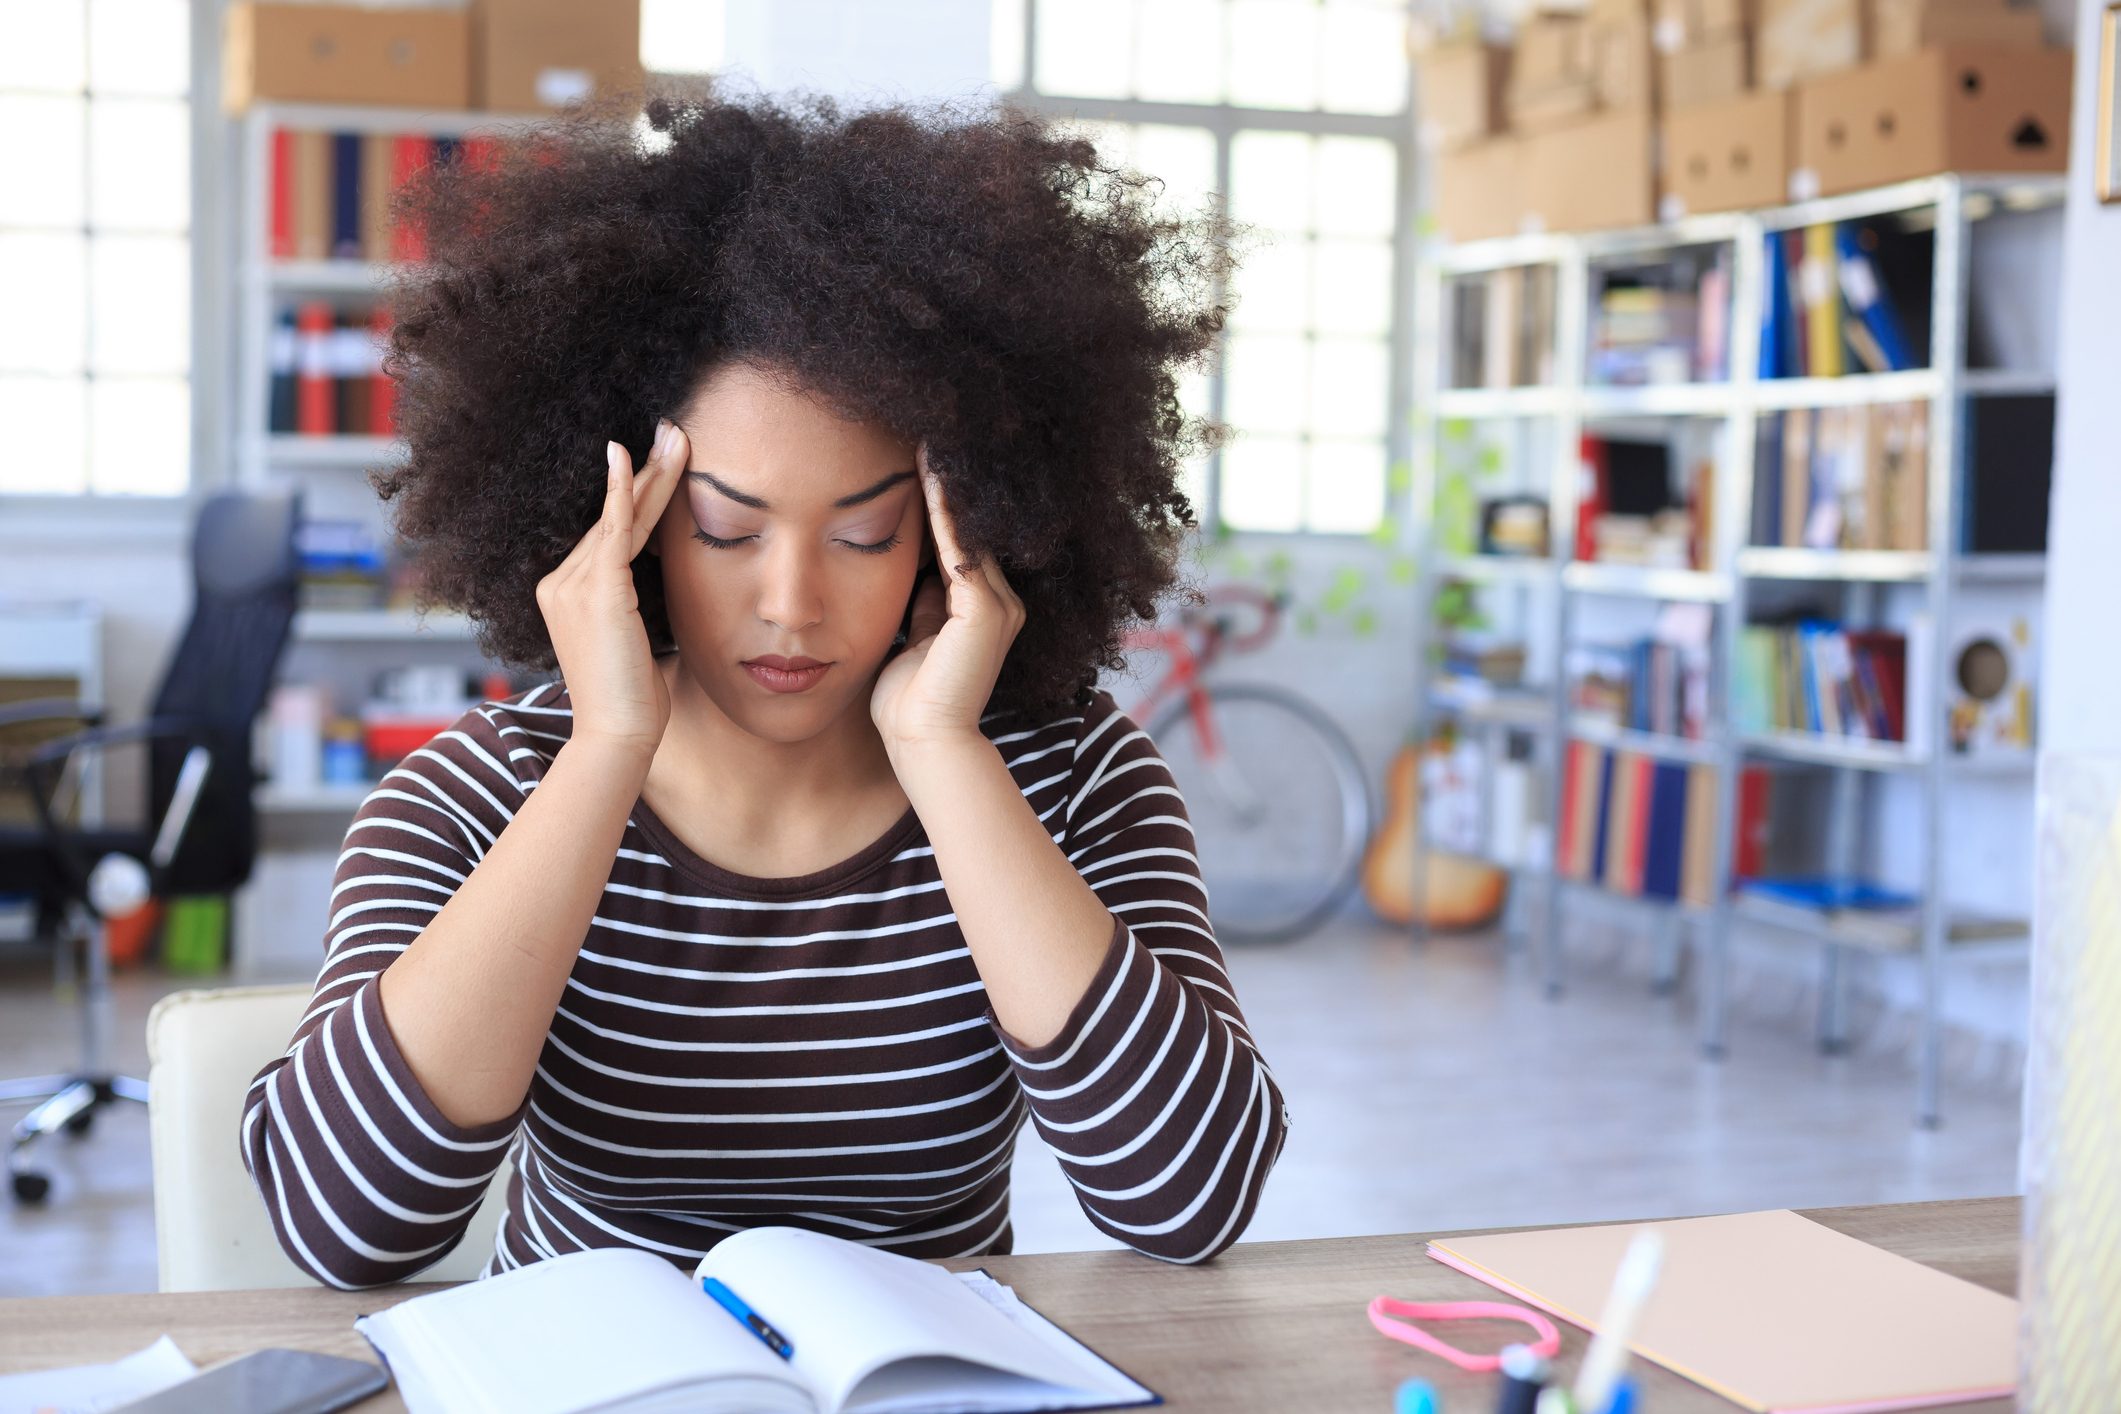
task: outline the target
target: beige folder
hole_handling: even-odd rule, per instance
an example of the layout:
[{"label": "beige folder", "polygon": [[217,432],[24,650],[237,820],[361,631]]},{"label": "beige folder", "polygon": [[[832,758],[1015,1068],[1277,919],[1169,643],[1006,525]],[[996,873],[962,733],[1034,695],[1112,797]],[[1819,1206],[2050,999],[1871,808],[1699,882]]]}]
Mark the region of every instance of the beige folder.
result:
[{"label": "beige folder", "polygon": [[1430,1243],[1429,1255],[1578,1326],[1594,1329],[1626,1246],[1638,1230],[1655,1229],[1665,1241],[1661,1274],[1631,1344],[1635,1352],[1751,1410],[1841,1414],[2008,1397],[2015,1383],[2016,1301],[1828,1228],[1787,1210],[1745,1214],[1466,1237]]}]

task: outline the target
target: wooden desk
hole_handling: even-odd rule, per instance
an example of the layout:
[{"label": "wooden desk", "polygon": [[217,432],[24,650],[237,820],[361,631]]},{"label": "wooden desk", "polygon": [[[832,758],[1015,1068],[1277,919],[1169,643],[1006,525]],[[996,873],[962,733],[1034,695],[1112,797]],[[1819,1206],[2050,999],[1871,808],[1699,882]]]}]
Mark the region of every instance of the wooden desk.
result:
[{"label": "wooden desk", "polygon": [[[1390,1410],[1398,1382],[1418,1375],[1437,1385],[1448,1407],[1479,1409],[1492,1399],[1493,1376],[1471,1376],[1372,1331],[1364,1314],[1369,1299],[1381,1293],[1414,1300],[1479,1299],[1492,1290],[1424,1256],[1426,1234],[1238,1244],[1204,1267],[1179,1267],[1121,1250],[949,1260],[954,1271],[984,1267],[1050,1317],[1163,1396],[1173,1410],[1214,1410],[1229,1414]],[[374,1359],[351,1325],[354,1317],[439,1287],[434,1283],[348,1293],[323,1289],[0,1300],[0,1372],[113,1360],[166,1333],[202,1368],[246,1351],[279,1345]],[[2020,1200],[1997,1198],[1806,1211],[1823,1224],[1995,1290],[2015,1292],[2020,1226]],[[1736,1407],[1661,1369],[1638,1364],[1644,1406],[1658,1414]],[[1563,1369],[1573,1370],[1587,1340],[1581,1331],[1563,1324]],[[403,1409],[394,1390],[357,1405],[362,1414]],[[1996,1401],[1957,1410],[2004,1411],[2010,1405]]]}]

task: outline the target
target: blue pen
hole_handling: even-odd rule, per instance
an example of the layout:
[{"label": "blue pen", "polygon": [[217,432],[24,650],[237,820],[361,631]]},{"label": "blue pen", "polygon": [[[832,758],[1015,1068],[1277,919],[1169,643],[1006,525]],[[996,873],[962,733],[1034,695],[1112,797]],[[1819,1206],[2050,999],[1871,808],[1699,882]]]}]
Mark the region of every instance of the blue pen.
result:
[{"label": "blue pen", "polygon": [[706,1276],[702,1281],[702,1289],[784,1360],[792,1360],[793,1346],[784,1336],[762,1318],[745,1302],[718,1279]]}]

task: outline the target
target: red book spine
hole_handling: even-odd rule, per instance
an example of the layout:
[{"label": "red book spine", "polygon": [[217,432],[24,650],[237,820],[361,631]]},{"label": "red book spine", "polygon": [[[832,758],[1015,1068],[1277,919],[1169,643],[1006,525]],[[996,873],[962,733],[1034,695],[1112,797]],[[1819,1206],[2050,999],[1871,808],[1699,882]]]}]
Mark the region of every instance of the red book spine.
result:
[{"label": "red book spine", "polygon": [[[394,409],[395,383],[379,365],[372,376],[369,404],[369,426],[366,430],[373,435],[392,436],[396,434]],[[389,307],[380,305],[372,312],[371,327],[379,361],[387,347],[392,321]]]},{"label": "red book spine", "polygon": [[[433,146],[431,138],[419,135],[399,135],[394,146],[391,179],[393,198],[411,176],[432,162]],[[401,217],[393,221],[391,260],[417,262],[425,259],[427,251],[424,231],[411,221]]]},{"label": "red book spine", "polygon": [[1596,560],[1596,522],[1605,509],[1607,488],[1606,446],[1601,438],[1585,435],[1580,442],[1580,479],[1579,502],[1576,515],[1574,557],[1579,562],[1590,562]]},{"label": "red book spine", "polygon": [[1588,748],[1584,742],[1569,742],[1565,753],[1557,825],[1557,841],[1553,866],[1560,876],[1574,878],[1582,876],[1576,859],[1579,847],[1576,824],[1578,798],[1581,792],[1582,756]]},{"label": "red book spine", "polygon": [[268,192],[269,254],[272,259],[289,259],[294,253],[293,216],[293,136],[288,130],[276,128],[271,136],[270,174]]},{"label": "red book spine", "polygon": [[1769,777],[1764,767],[1746,766],[1740,773],[1733,876],[1740,879],[1762,878],[1768,826]]},{"label": "red book spine", "polygon": [[1627,843],[1625,878],[1626,892],[1633,896],[1642,896],[1648,859],[1650,830],[1655,780],[1655,763],[1650,757],[1643,756],[1634,759],[1632,765],[1636,775],[1634,813],[1630,823],[1631,837]]},{"label": "red book spine", "polygon": [[339,430],[336,424],[336,392],[329,357],[334,315],[331,305],[323,301],[306,301],[297,308],[297,432],[306,435],[329,435]]}]

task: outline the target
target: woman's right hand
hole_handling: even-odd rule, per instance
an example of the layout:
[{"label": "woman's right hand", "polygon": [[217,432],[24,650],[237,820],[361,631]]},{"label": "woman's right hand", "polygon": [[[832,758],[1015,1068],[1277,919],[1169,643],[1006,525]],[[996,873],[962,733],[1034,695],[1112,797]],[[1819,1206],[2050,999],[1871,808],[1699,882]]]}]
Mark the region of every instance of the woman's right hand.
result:
[{"label": "woman's right hand", "polygon": [[635,479],[628,451],[615,440],[607,444],[608,476],[603,513],[561,564],[537,583],[536,596],[573,706],[572,740],[594,740],[652,757],[670,716],[669,693],[652,655],[630,567],[660,520],[689,459],[689,445],[683,430],[661,419],[643,474]]}]

